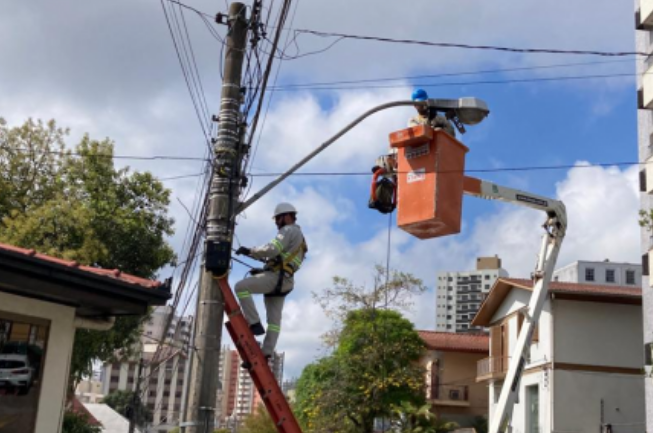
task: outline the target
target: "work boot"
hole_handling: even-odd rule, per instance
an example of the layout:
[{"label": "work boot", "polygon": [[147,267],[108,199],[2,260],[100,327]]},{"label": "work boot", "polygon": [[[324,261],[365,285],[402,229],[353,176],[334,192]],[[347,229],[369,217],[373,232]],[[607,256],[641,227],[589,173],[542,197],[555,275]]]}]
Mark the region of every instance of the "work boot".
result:
[{"label": "work boot", "polygon": [[260,322],[257,322],[257,323],[250,325],[250,329],[253,334],[253,335],[258,336],[264,335],[266,331],[265,330],[265,329]]}]

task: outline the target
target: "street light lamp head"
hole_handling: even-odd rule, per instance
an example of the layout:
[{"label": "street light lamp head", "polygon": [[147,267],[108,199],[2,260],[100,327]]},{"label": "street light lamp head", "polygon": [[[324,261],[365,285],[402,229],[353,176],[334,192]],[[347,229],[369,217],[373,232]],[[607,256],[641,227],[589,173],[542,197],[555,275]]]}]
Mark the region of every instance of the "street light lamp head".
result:
[{"label": "street light lamp head", "polygon": [[456,127],[462,134],[466,131],[463,125],[476,125],[485,119],[489,114],[489,110],[487,105],[483,100],[472,97],[466,97],[457,99],[427,99],[426,104],[432,117],[438,112],[444,113],[447,118],[453,122]]}]

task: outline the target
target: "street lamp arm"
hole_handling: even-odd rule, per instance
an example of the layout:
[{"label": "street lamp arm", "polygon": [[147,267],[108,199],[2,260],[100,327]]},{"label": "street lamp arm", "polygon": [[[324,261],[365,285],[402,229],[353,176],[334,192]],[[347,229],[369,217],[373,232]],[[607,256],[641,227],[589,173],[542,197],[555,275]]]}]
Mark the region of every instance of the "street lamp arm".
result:
[{"label": "street lamp arm", "polygon": [[276,179],[268,184],[246,201],[241,204],[237,210],[236,215],[241,213],[284,180],[295,172],[324,150],[365,119],[375,113],[390,108],[402,106],[408,106],[427,105],[426,101],[421,102],[413,101],[394,101],[379,105],[365,112],[334,135],[285,172]]}]

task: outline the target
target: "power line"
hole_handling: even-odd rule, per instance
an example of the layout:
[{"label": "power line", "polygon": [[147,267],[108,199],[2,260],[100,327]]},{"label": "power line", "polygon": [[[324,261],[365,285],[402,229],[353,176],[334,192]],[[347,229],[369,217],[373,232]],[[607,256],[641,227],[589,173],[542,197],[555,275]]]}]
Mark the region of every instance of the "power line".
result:
[{"label": "power line", "polygon": [[493,69],[455,72],[434,74],[421,75],[397,77],[387,77],[364,79],[345,80],[326,82],[318,82],[296,83],[286,84],[278,86],[271,86],[270,89],[273,90],[300,87],[308,87],[329,86],[347,84],[357,84],[396,81],[409,81],[418,79],[433,78],[438,78],[468,75],[477,75],[499,73],[525,71],[572,67],[583,66],[592,66],[604,64],[631,63],[636,59],[627,59],[625,60],[596,61],[590,62],[581,62],[543,65]]},{"label": "power line", "polygon": [[[466,86],[471,85],[484,85],[505,84],[526,83],[543,82],[566,81],[625,77],[634,77],[643,74],[633,73],[616,73],[614,74],[600,74],[584,75],[536,78],[514,79],[502,80],[491,80],[469,81],[438,83],[418,83],[395,85],[343,86],[289,87],[288,88],[282,87],[276,88],[275,91],[294,91],[311,90],[315,91],[334,90],[346,90],[379,89],[404,88],[408,86],[423,87],[427,88],[432,87]],[[652,72],[645,74],[653,74]]]},{"label": "power line", "polygon": [[308,34],[321,37],[333,37],[340,38],[338,42],[345,39],[359,40],[403,44],[428,46],[433,47],[484,50],[519,53],[536,54],[557,54],[580,55],[588,55],[610,57],[616,57],[631,56],[635,55],[649,57],[648,53],[637,51],[612,51],[590,50],[573,50],[542,48],[522,48],[491,45],[477,45],[457,43],[436,42],[408,39],[396,39],[384,37],[350,34],[331,32],[324,32],[306,29],[299,29],[295,30],[295,35]]},{"label": "power line", "polygon": [[[653,162],[641,162],[635,161],[633,162],[616,162],[594,163],[587,165],[566,164],[545,166],[531,166],[515,167],[493,168],[484,169],[480,168],[476,169],[454,170],[442,170],[434,172],[438,174],[473,173],[515,172],[518,171],[537,171],[556,170],[576,168],[587,168],[602,167],[621,166],[644,165],[649,164]],[[290,175],[293,176],[372,176],[372,172],[297,172]],[[250,173],[249,175],[253,177],[278,177],[284,173]],[[397,172],[397,174],[406,174],[409,172]],[[426,173],[434,173],[433,171],[426,171]]]},{"label": "power line", "polygon": [[[154,160],[193,161],[198,161],[211,162],[208,157],[177,156],[173,155],[126,155],[104,154],[95,154],[65,151],[61,151],[39,150],[38,152],[42,154],[49,154],[63,156],[74,156],[92,158],[105,158],[116,159],[139,160]],[[23,148],[13,148],[10,150],[14,151],[30,153],[35,151],[33,149]]]}]

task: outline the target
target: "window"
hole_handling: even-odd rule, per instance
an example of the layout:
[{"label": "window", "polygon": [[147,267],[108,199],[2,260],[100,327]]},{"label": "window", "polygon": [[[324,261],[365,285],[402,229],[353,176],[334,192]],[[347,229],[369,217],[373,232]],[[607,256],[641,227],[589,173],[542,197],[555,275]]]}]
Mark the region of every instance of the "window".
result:
[{"label": "window", "polygon": [[452,277],[448,277],[447,280],[448,281],[450,282],[454,280],[453,279]]},{"label": "window", "polygon": [[594,268],[586,268],[585,271],[585,281],[589,281],[591,282],[595,281]]},{"label": "window", "polygon": [[485,280],[489,280],[490,278],[490,276],[489,275],[485,275],[484,279],[485,277]]},{"label": "window", "polygon": [[606,269],[605,278],[606,282],[610,283],[614,283],[615,281],[615,270],[613,269]]},{"label": "window", "polygon": [[447,306],[447,310],[451,310],[452,308],[452,306]]},{"label": "window", "polygon": [[635,283],[635,271],[633,270],[626,270],[626,284],[630,285],[634,285]]},{"label": "window", "polygon": [[452,327],[452,325],[448,325],[450,324],[446,325],[446,327],[447,329],[451,329]]},{"label": "window", "polygon": [[447,296],[447,300],[453,300],[452,296]]},{"label": "window", "polygon": [[449,291],[453,291],[453,288],[450,286],[448,286],[447,289]]},{"label": "window", "polygon": [[448,319],[452,319],[452,316],[451,315],[447,315],[446,318]]}]

